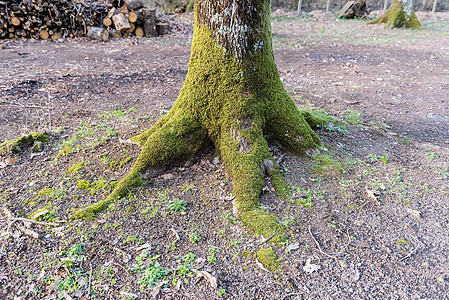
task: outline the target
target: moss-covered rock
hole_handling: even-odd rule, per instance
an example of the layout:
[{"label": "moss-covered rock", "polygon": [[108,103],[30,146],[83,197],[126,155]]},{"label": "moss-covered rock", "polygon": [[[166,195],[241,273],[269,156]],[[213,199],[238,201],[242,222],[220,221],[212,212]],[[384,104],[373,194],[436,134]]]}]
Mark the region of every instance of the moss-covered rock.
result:
[{"label": "moss-covered rock", "polygon": [[413,1],[409,0],[393,0],[390,6],[387,10],[382,16],[375,20],[367,23],[370,24],[380,24],[385,23],[387,28],[402,28],[421,29],[422,25],[417,18],[413,8]]},{"label": "moss-covered rock", "polygon": [[276,271],[279,265],[279,261],[274,250],[270,247],[271,248],[263,248],[258,251],[256,255],[258,260],[262,263],[265,268],[272,272]]},{"label": "moss-covered rock", "polygon": [[[47,134],[35,132],[20,137],[14,140],[7,141],[1,144],[0,145],[0,155],[7,153],[7,152],[18,153],[22,152],[25,148],[32,147],[34,143],[35,145],[40,144],[39,146],[33,147],[34,150],[38,150],[43,148],[43,143],[48,143],[49,139]],[[35,152],[39,152],[43,150],[38,151],[32,151]]]}]

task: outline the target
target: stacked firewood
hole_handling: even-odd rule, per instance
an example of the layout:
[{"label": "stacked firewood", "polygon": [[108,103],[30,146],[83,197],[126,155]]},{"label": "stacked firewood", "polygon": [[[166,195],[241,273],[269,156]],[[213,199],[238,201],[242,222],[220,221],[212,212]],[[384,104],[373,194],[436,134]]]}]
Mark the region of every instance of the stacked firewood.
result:
[{"label": "stacked firewood", "polygon": [[85,36],[90,27],[100,25],[108,8],[107,4],[96,2],[88,4],[82,1],[60,0],[0,0],[0,38],[25,38],[58,39],[66,37],[70,37]]},{"label": "stacked firewood", "polygon": [[118,37],[131,35],[152,37],[168,33],[170,29],[170,23],[158,22],[155,8],[153,0],[95,0],[0,0],[0,38],[14,38],[59,39],[69,37],[76,37],[87,36],[99,40],[107,40],[109,36]]},{"label": "stacked firewood", "polygon": [[170,27],[169,23],[158,22],[155,8],[151,0],[124,0],[122,7],[115,7],[111,8],[106,16],[103,20],[103,25],[106,26],[113,37],[119,37],[122,35],[126,35],[133,34],[140,37],[146,36],[147,37],[153,37],[165,34],[170,31]]}]

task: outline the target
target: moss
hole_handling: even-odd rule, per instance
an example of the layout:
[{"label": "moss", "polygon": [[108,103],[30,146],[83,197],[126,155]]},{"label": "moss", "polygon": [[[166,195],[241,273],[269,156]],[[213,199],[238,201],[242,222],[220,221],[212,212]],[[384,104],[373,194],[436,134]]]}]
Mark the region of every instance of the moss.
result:
[{"label": "moss", "polygon": [[85,180],[78,180],[77,183],[77,188],[81,190],[88,190],[92,196],[96,194],[98,190],[103,189],[105,188],[109,181],[103,180],[96,181],[91,183]]},{"label": "moss", "polygon": [[0,155],[6,153],[10,151],[13,153],[19,153],[23,151],[24,149],[33,145],[33,143],[47,143],[49,140],[48,135],[43,133],[35,132],[25,135],[24,135],[14,140],[7,141],[1,144],[0,145]]},{"label": "moss", "polygon": [[265,268],[272,272],[276,271],[279,265],[279,261],[274,250],[270,247],[271,248],[263,248],[258,251],[256,255],[258,260],[263,264]]},{"label": "moss", "polygon": [[69,167],[68,171],[65,173],[69,175],[74,175],[80,172],[83,168],[85,164],[84,162],[80,161],[81,162],[76,162],[73,166]]},{"label": "moss", "polygon": [[58,158],[62,156],[67,156],[75,151],[74,147],[68,146],[63,148],[57,153],[56,157]]},{"label": "moss", "polygon": [[40,141],[38,141],[32,146],[31,151],[32,152],[34,153],[41,152],[43,151],[43,143]]},{"label": "moss", "polygon": [[58,198],[56,197],[60,196],[63,191],[64,190],[57,190],[50,188],[43,188],[37,193],[38,197],[42,198],[51,199]]},{"label": "moss", "polygon": [[406,11],[403,2],[396,0],[394,0],[391,4],[387,10],[382,16],[375,20],[368,22],[368,24],[380,24],[385,23],[387,28],[405,28],[418,29],[422,29],[422,25],[417,18],[413,8],[409,15]]}]

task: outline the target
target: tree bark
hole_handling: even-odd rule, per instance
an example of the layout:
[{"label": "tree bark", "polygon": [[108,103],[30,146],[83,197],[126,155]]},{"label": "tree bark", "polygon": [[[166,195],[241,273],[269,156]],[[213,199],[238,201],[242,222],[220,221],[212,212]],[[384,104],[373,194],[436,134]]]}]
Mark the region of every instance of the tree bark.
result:
[{"label": "tree bark", "polygon": [[387,28],[406,28],[421,29],[422,27],[415,14],[413,6],[414,4],[414,0],[393,0],[393,1],[387,11],[382,16],[375,20],[368,23],[369,24],[378,24],[385,23]]},{"label": "tree bark", "polygon": [[278,242],[283,239],[283,229],[274,216],[259,209],[259,196],[265,184],[265,176],[269,176],[274,187],[281,197],[288,195],[288,190],[281,177],[277,163],[269,151],[268,140],[276,140],[286,147],[300,154],[321,144],[312,128],[323,122],[309,113],[300,111],[284,89],[275,64],[272,47],[271,35],[270,0],[195,0],[194,31],[188,73],[178,98],[169,113],[147,130],[132,140],[141,144],[143,148],[129,174],[117,184],[112,193],[104,200],[75,213],[74,218],[88,218],[107,208],[109,204],[126,195],[130,189],[142,184],[142,179],[148,176],[150,170],[159,166],[190,158],[212,142],[233,181],[234,209],[248,228],[267,238],[274,236],[271,241]]}]

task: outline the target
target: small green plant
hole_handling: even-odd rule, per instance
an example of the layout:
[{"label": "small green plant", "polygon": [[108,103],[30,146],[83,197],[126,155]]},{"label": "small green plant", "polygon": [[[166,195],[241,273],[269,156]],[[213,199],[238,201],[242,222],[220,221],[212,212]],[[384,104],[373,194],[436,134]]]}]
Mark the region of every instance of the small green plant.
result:
[{"label": "small green plant", "polygon": [[160,266],[157,259],[161,256],[157,255],[150,257],[149,251],[145,248],[140,255],[136,259],[137,263],[133,265],[132,271],[136,273],[142,274],[142,276],[135,281],[140,285],[140,290],[143,291],[147,287],[154,288],[156,283],[157,283],[164,278],[164,276],[168,275],[169,271],[164,268]]},{"label": "small green plant", "polygon": [[406,240],[401,238],[401,240],[400,238],[397,242],[398,245],[403,246],[409,245],[409,242]]},{"label": "small green plant", "polygon": [[347,164],[336,156],[334,153],[321,153],[312,155],[313,163],[313,169],[314,173],[318,174],[327,175],[332,175],[345,174],[349,169]]},{"label": "small green plant", "polygon": [[208,250],[208,254],[207,259],[210,264],[216,263],[218,259],[217,258],[215,255],[219,252],[219,249],[217,247],[211,246]]},{"label": "small green plant", "polygon": [[183,200],[176,198],[174,198],[168,206],[171,212],[185,212],[187,209],[187,202]]},{"label": "small green plant", "polygon": [[197,231],[194,231],[190,233],[189,238],[190,242],[193,243],[199,242],[201,239],[201,237],[195,232]]},{"label": "small green plant", "polygon": [[177,261],[180,265],[176,268],[175,273],[176,275],[180,277],[189,276],[189,277],[193,276],[192,270],[195,266],[194,262],[196,257],[196,255],[190,252],[189,253],[183,256],[178,256]]},{"label": "small green plant", "polygon": [[343,119],[348,123],[352,125],[356,125],[360,124],[361,113],[357,111],[353,110],[349,110],[345,111]]},{"label": "small green plant", "polygon": [[221,288],[217,290],[217,295],[218,297],[222,297],[226,294],[226,290],[223,288]]}]

